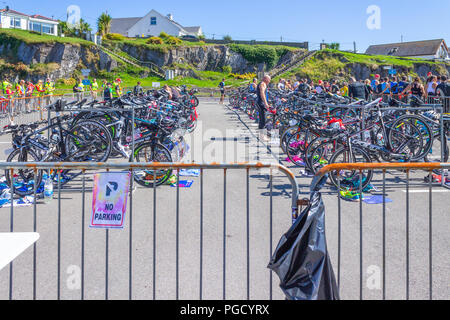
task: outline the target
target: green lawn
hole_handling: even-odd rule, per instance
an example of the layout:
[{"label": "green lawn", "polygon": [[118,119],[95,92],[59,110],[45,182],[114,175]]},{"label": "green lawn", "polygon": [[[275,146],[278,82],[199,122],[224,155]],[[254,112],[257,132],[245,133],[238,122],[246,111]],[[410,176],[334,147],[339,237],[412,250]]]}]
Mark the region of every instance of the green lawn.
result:
[{"label": "green lawn", "polygon": [[0,41],[10,39],[16,39],[24,42],[28,44],[39,43],[54,43],[73,44],[77,44],[87,46],[91,46],[95,44],[80,38],[64,37],[53,36],[44,34],[42,35],[37,33],[24,30],[12,29],[0,29]]}]

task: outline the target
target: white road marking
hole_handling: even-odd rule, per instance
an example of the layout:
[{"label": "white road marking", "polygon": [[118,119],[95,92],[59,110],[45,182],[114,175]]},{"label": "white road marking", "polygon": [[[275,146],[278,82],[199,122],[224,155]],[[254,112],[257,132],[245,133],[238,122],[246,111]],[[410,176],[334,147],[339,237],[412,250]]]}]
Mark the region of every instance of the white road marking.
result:
[{"label": "white road marking", "polygon": [[[446,193],[450,192],[450,190],[448,189],[435,189],[439,187],[434,187],[432,191],[434,193]],[[429,189],[425,190],[411,190],[408,192],[413,193],[429,193]],[[402,190],[402,192],[407,193],[407,190]]]}]

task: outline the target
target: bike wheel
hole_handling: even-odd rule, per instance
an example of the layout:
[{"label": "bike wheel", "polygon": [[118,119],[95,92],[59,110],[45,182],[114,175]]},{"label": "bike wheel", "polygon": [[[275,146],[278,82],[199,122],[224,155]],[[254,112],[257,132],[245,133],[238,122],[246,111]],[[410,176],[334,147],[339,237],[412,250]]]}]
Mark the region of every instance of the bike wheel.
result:
[{"label": "bike wheel", "polygon": [[[14,179],[14,193],[22,197],[27,196],[34,194],[34,186],[36,185],[38,189],[42,181],[43,170],[38,170],[36,171],[32,168],[22,169],[15,170]],[[31,150],[21,149],[16,149],[8,156],[7,161],[8,163],[19,162],[39,162],[40,160],[38,156]],[[10,170],[5,170],[6,183],[12,190],[12,179]]]},{"label": "bike wheel", "polygon": [[[167,148],[162,145],[149,142],[137,146],[135,152],[134,157],[134,161],[140,163],[140,162],[151,163],[172,163],[172,157],[170,152]],[[172,175],[173,170],[169,169],[162,169],[156,170],[146,169],[144,170],[134,170],[133,172],[134,180],[140,185],[149,188],[157,187],[165,183]],[[132,162],[133,158],[129,160]],[[156,180],[154,179],[156,174]]]},{"label": "bike wheel", "polygon": [[[372,162],[369,155],[362,149],[357,147],[352,147],[351,153],[349,147],[344,147],[339,150],[332,156],[330,160],[330,164],[361,163],[370,163]],[[338,189],[340,184],[341,189],[349,189],[357,191],[360,189],[360,170],[342,170],[338,171],[334,171],[330,173],[330,178],[335,187]],[[366,189],[371,182],[373,177],[373,170],[368,170],[370,171],[365,171],[362,175],[362,183],[361,188],[362,190]]]},{"label": "bike wheel", "polygon": [[420,117],[411,115],[407,115],[399,118],[398,120],[393,123],[389,130],[388,141],[389,146],[392,151],[398,154],[410,154],[410,161],[421,161],[429,152],[431,148],[433,139],[429,137],[433,137],[431,129],[424,119]]},{"label": "bike wheel", "polygon": [[447,143],[448,139],[444,134],[444,142],[445,140],[444,147],[445,147],[444,152],[444,159],[441,159],[442,156],[441,151],[442,149],[441,136],[442,135],[438,134],[434,136],[432,147],[430,151],[426,156],[424,160],[426,161],[424,162],[441,162],[445,163],[448,162],[449,158],[449,147]]},{"label": "bike wheel", "polygon": [[111,154],[112,148],[112,139],[108,128],[96,121],[85,120],[80,122],[70,129],[69,134],[67,134],[65,141],[66,153],[68,157],[67,161],[80,162],[88,161],[93,162],[106,162]]},{"label": "bike wheel", "polygon": [[308,168],[311,172],[315,174],[323,167],[329,164],[331,160],[331,158],[335,153],[335,152],[343,147],[342,144],[335,140],[331,140],[322,138],[317,138],[311,142],[306,150],[305,155],[305,161]]}]

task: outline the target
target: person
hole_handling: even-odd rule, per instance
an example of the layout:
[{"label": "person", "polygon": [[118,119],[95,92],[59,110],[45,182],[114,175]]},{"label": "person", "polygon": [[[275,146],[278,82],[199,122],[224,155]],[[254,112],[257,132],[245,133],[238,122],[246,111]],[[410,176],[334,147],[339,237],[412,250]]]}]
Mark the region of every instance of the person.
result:
[{"label": "person", "polygon": [[37,92],[38,92],[38,96],[41,97],[44,95],[45,95],[45,87],[44,89],[43,81],[41,80],[39,80],[35,87]]},{"label": "person", "polygon": [[250,83],[249,87],[249,91],[250,93],[254,93],[256,92],[257,84],[258,86],[257,80],[258,79],[254,78],[252,83]]},{"label": "person", "polygon": [[307,79],[302,79],[304,80],[300,80],[300,83],[298,87],[298,92],[302,94],[309,94],[311,90],[310,85],[309,87]]},{"label": "person", "polygon": [[285,81],[284,79],[280,79],[277,85],[277,89],[281,91],[284,91],[285,89]]},{"label": "person", "polygon": [[343,82],[342,87],[341,85],[340,93],[342,97],[348,97],[349,91],[349,90],[348,86],[346,82]]},{"label": "person", "polygon": [[293,86],[293,90],[296,91],[297,91],[298,88],[300,84],[300,82],[298,79],[294,82]]},{"label": "person", "polygon": [[399,93],[398,90],[398,83],[396,75],[395,77],[394,75],[391,79],[389,86],[390,88],[390,93],[396,95]]},{"label": "person", "polygon": [[448,76],[443,75],[442,77],[441,75],[441,82],[438,86],[436,90],[438,96],[442,98],[442,102],[444,107],[444,113],[450,113],[450,82],[447,77]]},{"label": "person", "polygon": [[105,85],[104,91],[103,92],[104,100],[105,102],[109,102],[112,101],[113,97],[113,95],[112,84],[107,82]]},{"label": "person", "polygon": [[378,86],[378,90],[377,90],[379,94],[390,94],[390,90],[389,92],[390,86],[389,79],[387,78],[382,78],[380,84]]},{"label": "person", "polygon": [[76,94],[78,102],[79,100],[80,102],[82,95],[82,94],[84,91],[84,86],[80,79],[77,79],[77,81],[73,88],[73,92]]},{"label": "person", "polygon": [[223,78],[221,82],[220,82],[218,86],[220,90],[221,95],[220,102],[218,103],[222,104],[224,103],[225,95],[225,78]]},{"label": "person", "polygon": [[93,99],[96,100],[98,95],[99,86],[96,78],[94,78],[92,83],[91,84],[90,88],[92,96]]},{"label": "person", "polygon": [[176,101],[180,98],[181,94],[179,90],[175,87],[171,87],[166,84],[164,87],[164,89],[168,94],[168,96],[169,100]]},{"label": "person", "polygon": [[368,101],[370,100],[373,93],[373,90],[371,85],[371,81],[368,79],[367,78],[364,82],[365,85],[367,90],[366,93],[366,99],[364,100]]},{"label": "person", "polygon": [[315,88],[315,90],[317,94],[321,94],[321,93],[325,92],[324,84],[322,80],[320,80],[319,79],[318,84]]},{"label": "person", "polygon": [[5,79],[2,83],[3,94],[6,95],[6,91],[7,87],[10,83],[8,78],[5,78]]},{"label": "person", "polygon": [[425,94],[425,89],[419,77],[416,77],[413,83],[409,85],[408,86],[401,94],[402,95],[409,94],[407,93],[411,92],[411,94],[420,98],[422,98]]},{"label": "person", "polygon": [[406,81],[408,81],[406,76],[402,76],[398,84],[398,93],[401,94],[409,85],[410,84]]},{"label": "person", "polygon": [[[266,111],[270,111],[270,107],[268,101],[268,87],[271,81],[271,77],[269,75],[265,75],[262,81],[258,84],[257,89],[257,104],[259,115],[259,119],[258,128],[261,130],[265,129],[266,125]],[[268,137],[263,137],[263,140],[268,141]]]},{"label": "person", "polygon": [[31,81],[28,81],[26,88],[26,90],[25,97],[27,98],[26,101],[27,101],[26,106],[27,113],[31,113],[32,112],[31,107],[31,103],[33,99],[32,98],[35,88],[35,87]]},{"label": "person", "polygon": [[375,74],[374,77],[371,82],[372,92],[377,92],[377,88],[380,82],[379,83],[380,77],[380,75],[379,74]]},{"label": "person", "polygon": [[121,86],[122,80],[119,78],[118,77],[114,83],[114,92],[116,96],[117,97],[121,97],[123,92],[122,93],[122,88]]},{"label": "person", "polygon": [[436,91],[437,95],[441,97],[450,97],[450,83],[445,75],[442,75],[441,78],[441,83],[437,86]]},{"label": "person", "polygon": [[137,84],[134,88],[133,90],[133,94],[137,96],[140,96],[144,94],[144,90],[142,86],[141,87],[141,82],[137,82]]},{"label": "person", "polygon": [[351,76],[350,80],[350,84],[348,88],[348,96],[351,98],[361,100],[365,100],[368,95],[368,91],[366,85],[362,84],[361,82],[357,82],[355,78]]},{"label": "person", "polygon": [[12,99],[14,95],[15,91],[12,90],[12,85],[10,84],[9,83],[6,87],[5,93],[8,99]]},{"label": "person", "polygon": [[426,88],[426,94],[425,96],[426,98],[431,97],[436,95],[437,82],[437,78],[436,76],[432,76],[427,79]]},{"label": "person", "polygon": [[293,91],[293,86],[292,88],[291,80],[287,80],[285,84],[285,90],[288,91]]},{"label": "person", "polygon": [[25,97],[25,82],[24,80],[20,80],[18,84],[16,86],[16,91],[17,97],[21,98]]},{"label": "person", "polygon": [[52,100],[53,93],[55,90],[55,86],[53,82],[52,82],[50,78],[47,78],[46,83],[44,84],[46,100],[46,104],[49,105],[51,104]]},{"label": "person", "polygon": [[330,91],[332,92],[330,93],[337,94],[339,91],[339,87],[337,83],[337,80],[333,80],[331,86]]}]

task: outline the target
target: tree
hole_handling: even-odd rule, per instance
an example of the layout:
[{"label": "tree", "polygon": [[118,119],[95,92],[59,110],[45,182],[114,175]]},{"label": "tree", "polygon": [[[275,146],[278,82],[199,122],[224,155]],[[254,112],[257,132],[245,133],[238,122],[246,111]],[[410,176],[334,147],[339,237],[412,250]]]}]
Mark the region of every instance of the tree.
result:
[{"label": "tree", "polygon": [[97,23],[98,31],[101,36],[105,36],[106,34],[110,33],[111,27],[111,23],[112,19],[111,16],[106,13],[102,13],[98,19],[97,18]]},{"label": "tree", "polygon": [[328,45],[329,48],[335,50],[339,50],[340,48],[340,44],[338,43],[332,43]]},{"label": "tree", "polygon": [[90,31],[92,31],[92,29],[89,23],[88,23],[82,19],[80,19],[79,30],[81,34],[85,34],[89,32]]},{"label": "tree", "polygon": [[68,37],[74,36],[75,34],[75,30],[69,27],[66,21],[60,21],[59,24],[59,29],[61,33]]},{"label": "tree", "polygon": [[232,41],[232,37],[229,35],[227,35],[223,37],[223,40],[231,42]]}]

